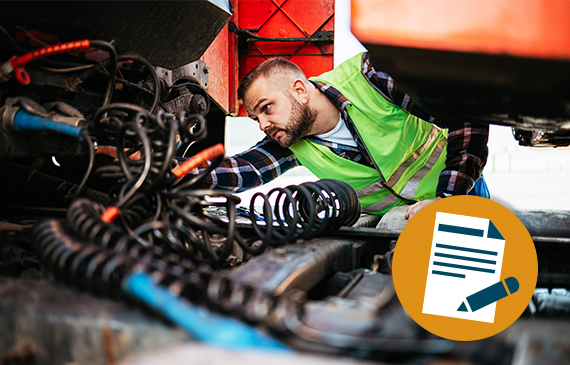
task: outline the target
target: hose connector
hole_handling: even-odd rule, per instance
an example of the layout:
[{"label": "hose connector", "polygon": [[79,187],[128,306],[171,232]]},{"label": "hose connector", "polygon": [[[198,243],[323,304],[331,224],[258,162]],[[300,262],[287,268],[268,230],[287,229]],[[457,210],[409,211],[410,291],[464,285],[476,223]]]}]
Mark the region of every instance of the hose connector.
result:
[{"label": "hose connector", "polygon": [[21,85],[29,85],[31,80],[28,74],[24,69],[24,65],[40,58],[73,51],[78,50],[85,49],[90,47],[90,40],[83,40],[81,41],[76,41],[52,45],[27,53],[21,56],[14,56],[9,60],[4,63],[0,69],[0,82],[8,82],[12,76],[12,73],[15,73],[16,79]]},{"label": "hose connector", "polygon": [[71,136],[83,141],[83,132],[86,130],[82,127],[75,126],[61,122],[57,122],[53,120],[32,114],[26,110],[15,107],[9,107],[4,110],[3,118],[4,124],[9,131],[51,131]]}]

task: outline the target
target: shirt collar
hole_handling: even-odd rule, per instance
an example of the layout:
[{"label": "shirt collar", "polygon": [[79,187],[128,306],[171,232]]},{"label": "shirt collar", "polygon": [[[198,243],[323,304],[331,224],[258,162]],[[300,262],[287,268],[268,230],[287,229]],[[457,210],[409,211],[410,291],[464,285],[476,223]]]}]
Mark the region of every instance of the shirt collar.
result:
[{"label": "shirt collar", "polygon": [[332,86],[322,81],[314,81],[310,80],[320,91],[324,93],[331,102],[341,111],[343,120],[346,120],[348,114],[345,109],[347,105],[352,105],[343,94]]},{"label": "shirt collar", "polygon": [[314,81],[310,80],[320,91],[324,93],[333,104],[341,111],[342,117],[347,127],[353,136],[357,144],[359,150],[369,164],[372,166],[372,158],[368,153],[364,143],[360,137],[352,120],[349,118],[348,113],[345,108],[352,103],[339,91],[332,86],[324,82],[320,81]]}]

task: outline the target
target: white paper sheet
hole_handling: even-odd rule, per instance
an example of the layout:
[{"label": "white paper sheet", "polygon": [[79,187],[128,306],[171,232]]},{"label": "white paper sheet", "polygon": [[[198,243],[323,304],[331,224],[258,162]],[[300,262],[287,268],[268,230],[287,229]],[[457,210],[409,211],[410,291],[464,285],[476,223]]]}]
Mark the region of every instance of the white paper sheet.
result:
[{"label": "white paper sheet", "polygon": [[474,312],[468,311],[457,311],[466,297],[500,281],[505,241],[493,223],[488,219],[438,212],[436,216],[428,273],[423,305],[423,313],[492,323],[494,322],[496,303],[488,305]]}]

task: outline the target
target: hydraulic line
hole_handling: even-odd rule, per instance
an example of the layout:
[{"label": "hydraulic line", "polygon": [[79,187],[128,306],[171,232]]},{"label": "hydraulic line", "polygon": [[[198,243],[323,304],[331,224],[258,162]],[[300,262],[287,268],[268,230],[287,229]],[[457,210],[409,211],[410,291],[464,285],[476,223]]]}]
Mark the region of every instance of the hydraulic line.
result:
[{"label": "hydraulic line", "polygon": [[26,110],[15,107],[11,107],[6,109],[3,115],[3,120],[8,130],[23,131],[50,131],[74,137],[81,141],[86,141],[88,145],[89,157],[88,168],[75,194],[80,195],[90,174],[94,164],[95,155],[95,147],[87,131],[82,126],[76,126],[35,115]]},{"label": "hydraulic line", "polygon": [[109,80],[105,94],[103,106],[109,105],[111,100],[112,94],[115,84],[117,65],[117,55],[115,49],[110,43],[98,40],[84,40],[58,44],[45,47],[25,54],[20,56],[14,56],[0,67],[0,81],[7,82],[14,73],[17,81],[23,85],[29,85],[31,81],[29,74],[25,70],[24,66],[27,64],[42,58],[54,55],[92,48],[100,49],[109,53]]},{"label": "hydraulic line", "polygon": [[84,137],[83,132],[86,130],[82,127],[76,126],[61,122],[57,122],[51,119],[32,114],[25,109],[13,108],[8,108],[4,114],[3,119],[8,129],[19,131],[51,131],[71,136],[83,141]]},{"label": "hydraulic line", "polygon": [[[87,243],[79,239],[58,220],[50,219],[42,221],[35,225],[32,233],[35,249],[42,262],[54,275],[58,279],[80,289],[115,298],[123,297],[129,299],[133,297],[153,308],[205,343],[232,348],[261,348],[279,350],[288,349],[281,342],[244,323],[212,313],[204,317],[204,310],[181,300],[181,297],[196,302],[203,301],[210,277],[217,277],[218,273],[205,270],[190,264],[167,262],[134,247],[123,253]],[[182,289],[179,296],[172,292],[177,287]],[[174,284],[171,290],[167,289],[170,284]],[[218,283],[219,279],[212,282]]]},{"label": "hydraulic line", "polygon": [[77,50],[85,49],[90,47],[90,40],[84,40],[82,41],[77,41],[64,43],[45,47],[25,54],[21,56],[14,56],[2,66],[0,74],[0,80],[7,81],[12,72],[15,74],[17,81],[23,85],[29,85],[31,80],[27,72],[25,70],[23,66],[38,59],[57,54],[65,53]]}]

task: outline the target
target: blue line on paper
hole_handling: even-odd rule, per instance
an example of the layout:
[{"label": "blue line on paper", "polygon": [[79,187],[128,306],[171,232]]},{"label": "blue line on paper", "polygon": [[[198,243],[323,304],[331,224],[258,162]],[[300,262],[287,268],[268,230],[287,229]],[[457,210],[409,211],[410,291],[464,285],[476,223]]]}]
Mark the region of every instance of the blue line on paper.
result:
[{"label": "blue line on paper", "polygon": [[440,271],[432,270],[432,274],[447,276],[462,278],[465,278],[465,275],[463,274],[459,274],[446,272]]},{"label": "blue line on paper", "polygon": [[437,252],[433,254],[436,256],[453,259],[463,260],[476,262],[488,264],[496,264],[496,261],[488,260],[481,259],[463,256],[451,255]]},{"label": "blue line on paper", "polygon": [[438,231],[467,235],[472,236],[483,237],[484,235],[484,230],[469,228],[457,226],[443,224],[439,224],[438,229]]},{"label": "blue line on paper", "polygon": [[487,269],[486,269],[475,267],[460,265],[446,263],[440,262],[435,262],[434,260],[433,265],[435,265],[449,267],[453,268],[469,270],[490,273],[495,273],[495,270]]},{"label": "blue line on paper", "polygon": [[477,253],[490,255],[497,256],[497,252],[481,250],[474,249],[462,247],[460,246],[456,246],[441,244],[436,244],[436,247],[441,248],[456,250],[460,250],[461,251]]}]

